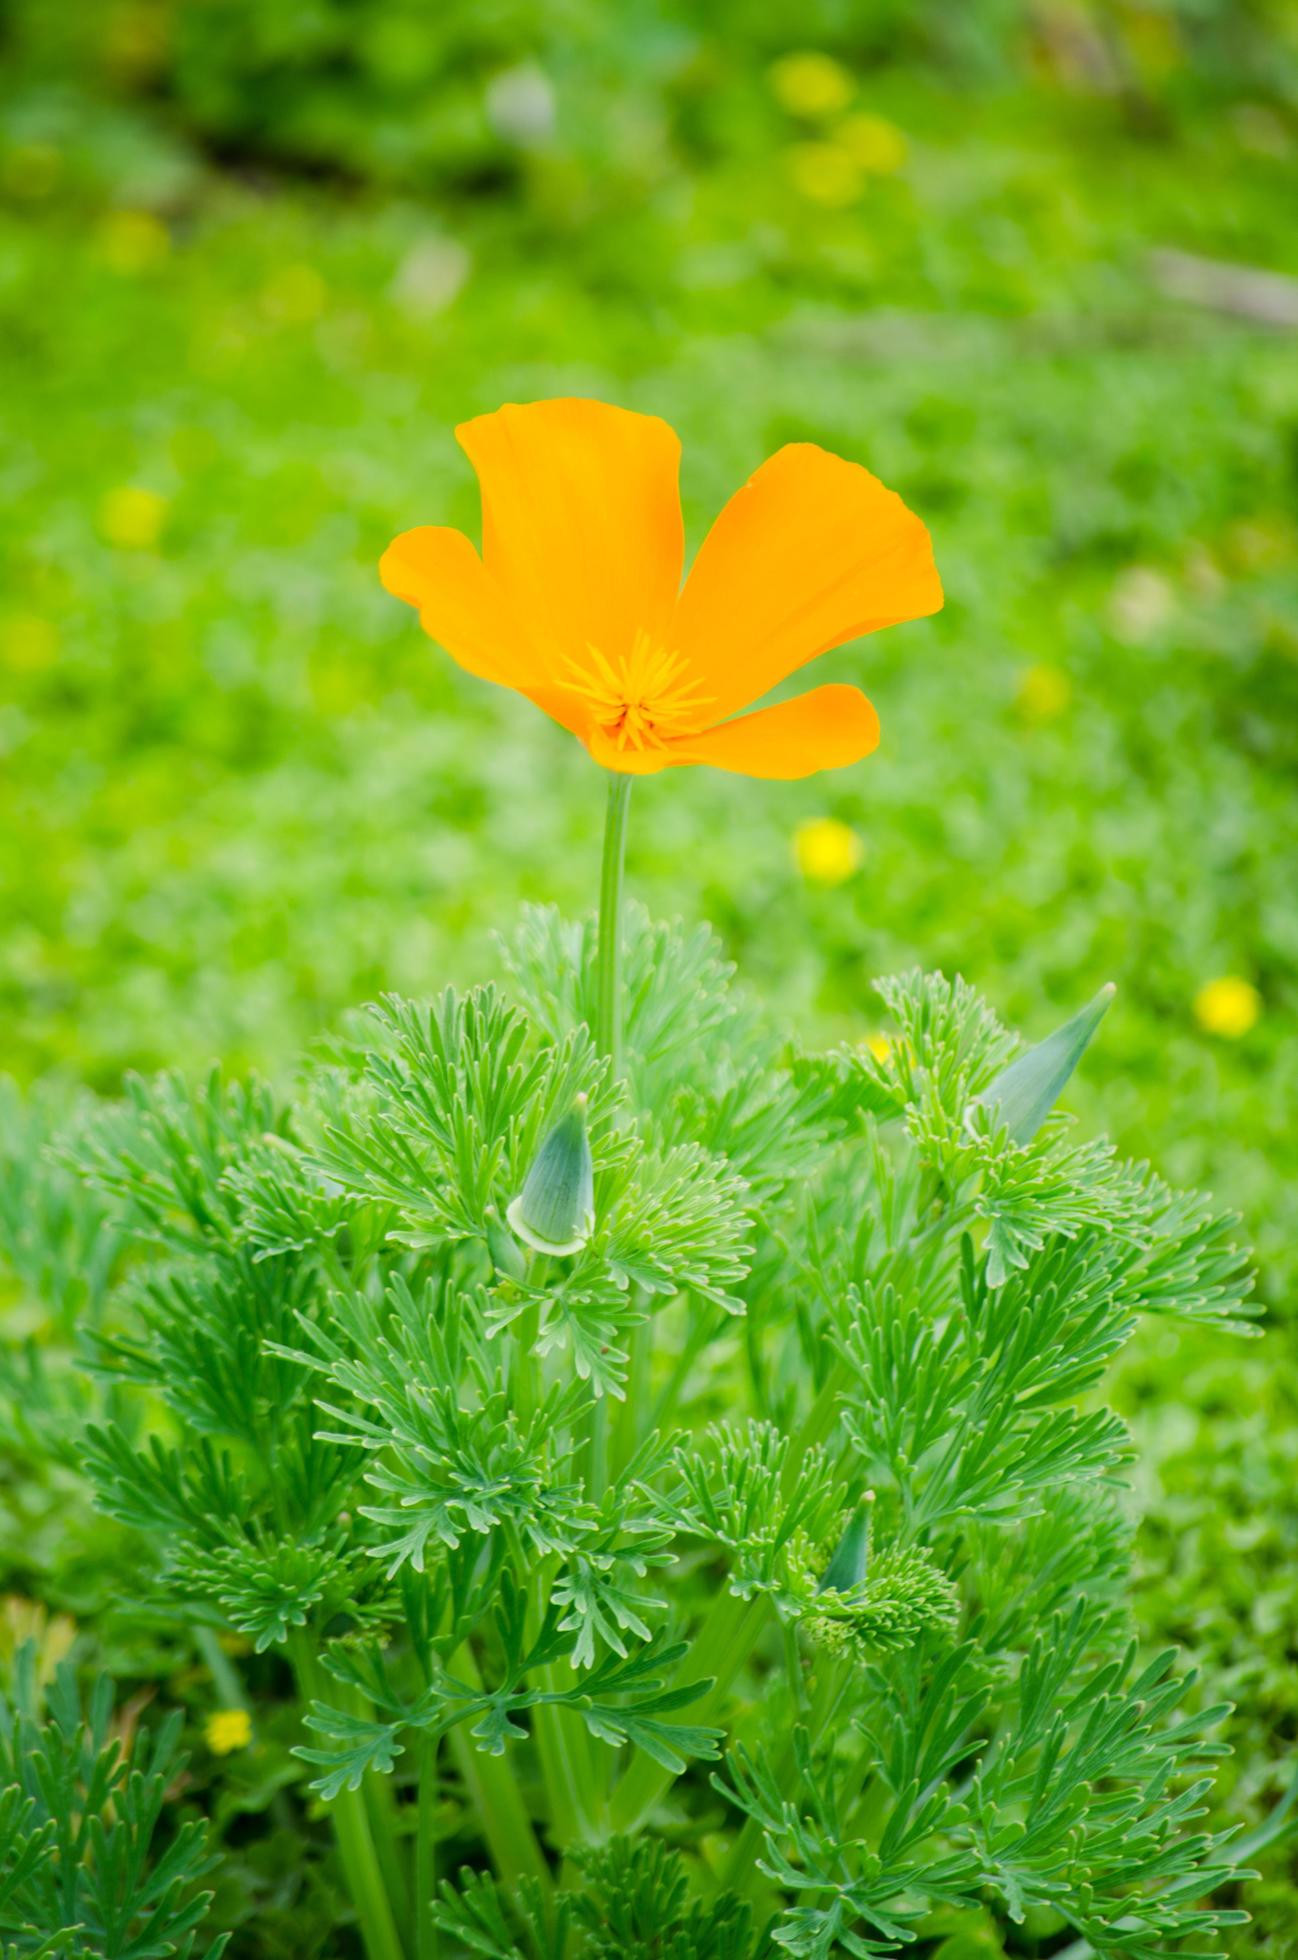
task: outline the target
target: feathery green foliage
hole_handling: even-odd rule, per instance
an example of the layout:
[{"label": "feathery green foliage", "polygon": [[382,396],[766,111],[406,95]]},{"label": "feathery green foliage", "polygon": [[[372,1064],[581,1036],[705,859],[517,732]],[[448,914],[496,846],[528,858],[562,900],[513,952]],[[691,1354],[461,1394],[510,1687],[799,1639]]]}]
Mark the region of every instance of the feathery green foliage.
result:
[{"label": "feathery green foliage", "polygon": [[[623,1082],[590,1045],[590,931],[533,911],[505,952],[511,988],[384,1005],[309,1066],[291,1103],[225,1080],[133,1082],[122,1105],[76,1119],[54,1154],[80,1166],[112,1237],[114,1287],[82,1343],[95,1387],[62,1410],[59,1448],[133,1544],[150,1611],[270,1659],[299,1715],[296,1767],[335,1824],[340,1876],[371,1960],[441,1953],[503,1955],[882,1955],[976,1922],[1071,1931],[1101,1955],[1205,1954],[1239,1913],[1219,1900],[1235,1879],[1229,1845],[1201,1821],[1225,1707],[1206,1707],[1172,1657],[1139,1654],[1128,1618],[1127,1430],[1098,1398],[1105,1369],[1146,1312],[1249,1328],[1248,1274],[1228,1221],[1097,1143],[1075,1144],[1062,1114],[1015,1138],[985,1094],[1017,1044],[963,982],[911,974],[881,989],[894,1025],[889,1051],[792,1052],[737,989],[708,936],[631,922]],[[520,1246],[503,1223],[538,1154],[583,1096],[593,1163],[593,1228],[566,1258]]]},{"label": "feathery green foliage", "polygon": [[[185,1767],[177,1747],[181,1716],[174,1713],[151,1737],[141,1732],[128,1739],[114,1730],[111,1682],[100,1678],[83,1712],[72,1668],[62,1666],[46,1695],[40,1687],[31,1643],[17,1654],[12,1698],[0,1699],[0,1950],[7,1960],[167,1960],[190,1960],[212,1897],[199,1887],[216,1862],[207,1849],[207,1827],[200,1819],[174,1823],[174,1785]],[[227,1939],[221,1934],[205,1947],[206,1960],[219,1960]]]}]

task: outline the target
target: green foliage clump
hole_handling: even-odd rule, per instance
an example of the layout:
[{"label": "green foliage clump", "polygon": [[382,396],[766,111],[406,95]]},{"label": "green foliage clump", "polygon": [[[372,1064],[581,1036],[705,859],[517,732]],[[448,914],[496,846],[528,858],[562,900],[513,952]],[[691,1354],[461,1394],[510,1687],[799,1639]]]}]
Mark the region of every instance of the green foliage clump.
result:
[{"label": "green foliage clump", "polygon": [[[337,1849],[304,1836],[299,1858],[329,1868],[368,1960],[466,1953],[545,1960],[610,1954],[865,1956],[984,1927],[995,1952],[1066,1931],[1113,1960],[1203,1951],[1240,1919],[1228,1836],[1203,1822],[1226,1706],[1206,1704],[1170,1653],[1143,1655],[1131,1624],[1127,1428],[1099,1399],[1104,1372],[1145,1314],[1248,1330],[1250,1280],[1229,1221],[1049,1117],[1032,1136],[1010,1136],[994,1088],[1018,1044],[965,983],[911,973],[882,987],[892,1026],[887,1050],[793,1051],[738,990],[712,939],[634,920],[626,950],[625,1076],[616,1078],[590,1042],[591,929],[532,911],[504,952],[509,983],[420,1003],[391,998],[322,1050],[289,1100],[253,1083],[134,1081],[122,1103],[76,1116],[54,1154],[86,1179],[113,1235],[112,1286],[82,1340],[94,1390],[73,1369],[32,1448],[77,1468],[133,1549],[140,1620],[186,1628],[200,1655],[241,1640],[261,1695],[298,1716],[294,1801],[325,1806]],[[583,1097],[593,1163],[594,1225],[569,1256],[532,1253],[502,1223],[546,1137]],[[222,1847],[232,1871],[250,1854],[242,1833]]]},{"label": "green foliage clump", "polygon": [[[46,1694],[38,1678],[35,1649],[29,1642],[17,1655],[12,1699],[0,1699],[0,1952],[9,1960],[189,1960],[213,1894],[198,1888],[217,1862],[207,1849],[208,1826],[194,1818],[176,1825],[162,1820],[185,1762],[177,1747],[182,1718],[176,1712],[151,1736],[114,1731],[112,1684],[102,1677],[83,1712],[72,1667],[63,1665]],[[227,1939],[220,1934],[204,1948],[206,1960],[219,1960]]]}]

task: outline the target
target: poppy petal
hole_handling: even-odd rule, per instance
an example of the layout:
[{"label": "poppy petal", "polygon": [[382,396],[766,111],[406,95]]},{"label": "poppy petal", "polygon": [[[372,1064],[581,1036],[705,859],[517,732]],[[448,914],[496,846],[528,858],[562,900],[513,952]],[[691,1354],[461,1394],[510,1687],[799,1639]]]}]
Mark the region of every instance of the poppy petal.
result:
[{"label": "poppy petal", "polygon": [[599,728],[586,738],[593,759],[608,769],[638,775],[689,764],[701,764],[763,779],[790,780],[860,761],[879,745],[879,718],[865,695],[851,685],[829,684],[720,725],[696,736],[682,737],[659,748],[622,750]]},{"label": "poppy petal", "polygon": [[568,730],[583,735],[590,718],[581,699],[545,682],[543,669],[529,648],[526,634],[511,614],[471,541],[455,529],[425,526],[403,533],[394,540],[380,560],[380,578],[388,592],[418,608],[422,629],[471,674],[521,693]]},{"label": "poppy petal", "polygon": [[935,612],[944,601],[927,529],[896,495],[863,468],[811,444],[794,444],[777,451],[724,507],[698,553],[679,601],[672,641],[706,683],[721,715],[729,714],[758,699],[787,675],[829,649],[879,628]]},{"label": "poppy petal", "polygon": [[489,581],[479,554],[465,534],[450,528],[422,526],[399,535],[383,554],[379,569],[384,589],[418,609],[422,628],[464,668],[480,678],[508,686],[519,686],[517,632],[506,618],[499,594]]},{"label": "poppy petal", "polygon": [[670,623],[683,565],[683,532],[678,485],[680,444],[673,430],[662,420],[586,399],[563,398],[526,405],[512,404],[462,425],[455,433],[478,475],[483,507],[483,563],[513,616],[525,622],[544,671],[535,678],[564,684],[572,659],[585,665],[591,645],[607,656],[624,657],[641,630],[662,641]]}]

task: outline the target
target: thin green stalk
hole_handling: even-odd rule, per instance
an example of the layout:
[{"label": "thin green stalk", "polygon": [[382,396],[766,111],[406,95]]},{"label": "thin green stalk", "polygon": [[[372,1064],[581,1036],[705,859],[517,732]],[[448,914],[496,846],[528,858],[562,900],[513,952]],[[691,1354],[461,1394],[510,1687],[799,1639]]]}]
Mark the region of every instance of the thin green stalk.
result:
[{"label": "thin green stalk", "polygon": [[[598,1052],[609,1060],[615,1080],[622,1072],[622,963],[621,921],[628,811],[633,778],[612,770],[608,778],[597,937],[597,986],[594,1036]],[[586,1484],[596,1502],[607,1488],[608,1412],[605,1397],[600,1397],[593,1407],[586,1454]]]},{"label": "thin green stalk", "polygon": [[[690,1652],[690,1673],[694,1679],[712,1678],[714,1685],[707,1695],[681,1712],[681,1722],[707,1725],[720,1713],[736,1673],[753,1648],[765,1622],[769,1606],[764,1595],[746,1602],[724,1588],[717,1598]],[[609,1811],[612,1831],[626,1834],[638,1829],[672,1783],[675,1775],[643,1753],[636,1753],[614,1790]]]},{"label": "thin green stalk", "polygon": [[[406,1852],[398,1841],[396,1822],[396,1804],[392,1777],[373,1774],[364,1778],[360,1792],[365,1800],[375,1849],[388,1900],[400,1926],[408,1928],[411,1920],[411,1906]],[[351,1712],[373,1717],[374,1709],[357,1694],[342,1700],[342,1705]]]},{"label": "thin green stalk", "polygon": [[[532,1710],[531,1723],[541,1765],[548,1810],[548,1833],[551,1843],[564,1852],[573,1845],[592,1840],[590,1800],[596,1792],[588,1736],[554,1704],[538,1703]],[[519,1572],[531,1570],[526,1636],[532,1640],[540,1629],[554,1572],[551,1564],[528,1556],[516,1527],[508,1528],[514,1566]],[[573,1676],[558,1663],[536,1669],[535,1682],[545,1692],[563,1692],[571,1687]]]},{"label": "thin green stalk", "polygon": [[[450,1731],[449,1745],[457,1767],[480,1820],[497,1875],[509,1885],[526,1876],[535,1879],[548,1899],[552,1892],[552,1877],[506,1757],[489,1756],[475,1748],[462,1722]],[[475,1658],[466,1643],[454,1656],[450,1666],[451,1673],[474,1688],[482,1686]]]},{"label": "thin green stalk", "polygon": [[597,1505],[602,1502],[607,1488],[608,1477],[609,1398],[606,1392],[595,1399],[591,1408],[585,1448],[584,1478],[587,1495]]},{"label": "thin green stalk", "polygon": [[[533,1709],[532,1727],[539,1754],[547,1799],[551,1840],[561,1847],[585,1841],[591,1836],[584,1771],[589,1769],[589,1751],[585,1734],[576,1737],[559,1709],[542,1704]],[[528,1421],[539,1405],[543,1392],[540,1363],[533,1351],[539,1327],[539,1308],[534,1305],[518,1318],[513,1396],[520,1423]],[[534,1567],[530,1614],[531,1631],[535,1632],[544,1609],[543,1576],[535,1560],[529,1558],[516,1534],[512,1545],[516,1569],[521,1573]],[[540,1669],[541,1686],[550,1691],[561,1685],[556,1668]],[[539,1284],[549,1261],[539,1257],[532,1267],[531,1278]],[[593,1470],[603,1466],[603,1454],[587,1444]],[[597,1412],[606,1406],[603,1398],[596,1406]]]},{"label": "thin green stalk", "polygon": [[625,1396],[618,1408],[614,1440],[612,1472],[615,1477],[624,1470],[647,1432],[650,1394],[654,1319],[648,1300],[642,1295],[637,1302],[645,1317],[632,1326],[629,1344],[629,1362]]},{"label": "thin green stalk", "polygon": [[[757,1642],[766,1619],[766,1600],[761,1596],[747,1603],[724,1590],[715,1601],[692,1648],[689,1661],[694,1678],[715,1677],[715,1686],[702,1702],[682,1712],[682,1720],[706,1724],[720,1712],[731,1682]],[[640,1753],[634,1757],[614,1791],[610,1809],[611,1826],[617,1832],[636,1830],[673,1781],[673,1774]],[[791,1448],[783,1476],[784,1489],[790,1489],[808,1449],[824,1441],[832,1430],[845,1372],[841,1362],[835,1362]]]},{"label": "thin green stalk", "polygon": [[718,1311],[709,1309],[702,1303],[696,1302],[683,1346],[668,1381],[661,1392],[652,1412],[649,1427],[662,1429],[673,1413],[693,1365],[703,1350],[715,1336],[720,1324],[729,1317]]},{"label": "thin green stalk", "polygon": [[[797,1695],[799,1715],[814,1741],[831,1721],[847,1682],[848,1668],[841,1661],[822,1654],[810,1703],[806,1705],[795,1638],[791,1628],[792,1650],[786,1646],[786,1668],[797,1667]],[[762,1846],[763,1827],[750,1816],[737,1836],[719,1874],[719,1889],[750,1897],[761,1888],[761,1876],[755,1865]],[[791,1739],[782,1753],[776,1772],[776,1783],[781,1790],[789,1790],[796,1772],[796,1753]]]},{"label": "thin green stalk", "polygon": [[[592,1842],[600,1834],[594,1822],[591,1806],[599,1798],[588,1735],[577,1727],[578,1717],[554,1705],[538,1704],[532,1711],[533,1730],[539,1750],[550,1811],[550,1840],[564,1854],[573,1846]],[[575,1677],[558,1662],[538,1670],[538,1683],[545,1692],[561,1692],[572,1687]]]},{"label": "thin green stalk", "polygon": [[195,1644],[212,1678],[223,1707],[238,1708],[251,1715],[251,1706],[238,1673],[221,1647],[216,1632],[209,1627],[200,1625],[194,1628]]},{"label": "thin green stalk", "polygon": [[438,1960],[438,1932],[434,1916],[438,1877],[434,1823],[438,1798],[438,1739],[434,1737],[424,1740],[420,1750],[415,1850],[415,1894],[414,1903],[416,1960]]},{"label": "thin green stalk", "polygon": [[824,1444],[830,1435],[837,1419],[837,1404],[847,1379],[847,1368],[841,1358],[835,1358],[805,1421],[793,1440],[783,1472],[782,1483],[786,1492],[792,1487],[810,1449]]},{"label": "thin green stalk", "polygon": [[534,1415],[543,1395],[539,1363],[534,1351],[539,1334],[540,1311],[539,1304],[531,1304],[519,1315],[516,1324],[512,1393],[514,1413],[520,1428],[525,1428]]},{"label": "thin green stalk", "polygon": [[[371,1823],[363,1791],[344,1791],[327,1806],[349,1895],[354,1908],[368,1960],[406,1960],[371,1829]],[[306,1702],[328,1698],[328,1685],[306,1635],[297,1635],[290,1646],[300,1697]]]},{"label": "thin green stalk", "polygon": [[595,1038],[600,1053],[610,1059],[615,1079],[621,1072],[622,1055],[621,918],[628,808],[633,778],[620,772],[609,772],[599,906],[597,993]]}]

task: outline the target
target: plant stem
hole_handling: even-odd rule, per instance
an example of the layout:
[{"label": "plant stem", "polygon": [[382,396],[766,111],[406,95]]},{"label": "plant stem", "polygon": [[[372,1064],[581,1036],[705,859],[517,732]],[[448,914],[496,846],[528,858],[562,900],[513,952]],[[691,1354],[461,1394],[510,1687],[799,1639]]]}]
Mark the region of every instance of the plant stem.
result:
[{"label": "plant stem", "polygon": [[[706,1724],[720,1712],[732,1680],[760,1637],[766,1614],[766,1600],[761,1596],[745,1602],[724,1589],[714,1602],[691,1649],[690,1662],[695,1678],[715,1676],[715,1687],[681,1719]],[[673,1781],[673,1774],[639,1753],[632,1760],[614,1792],[610,1812],[613,1831],[628,1832],[636,1830]],[[838,1360],[833,1366],[789,1452],[782,1480],[785,1491],[792,1487],[807,1451],[827,1438],[834,1424],[838,1396],[845,1380],[845,1366]]]},{"label": "plant stem", "polygon": [[438,1740],[434,1737],[423,1741],[420,1753],[415,1854],[414,1914],[415,1922],[416,1960],[437,1960],[438,1934],[433,1914],[437,1885],[437,1855],[433,1829],[438,1793]]},{"label": "plant stem", "polygon": [[609,1399],[606,1393],[595,1399],[590,1411],[585,1453],[584,1476],[586,1493],[594,1504],[602,1503],[608,1484],[607,1466],[609,1425],[608,1404]]},{"label": "plant stem", "polygon": [[[763,1880],[755,1865],[763,1844],[764,1828],[751,1815],[745,1822],[719,1872],[719,1888],[751,1898],[762,1889]],[[808,1706],[799,1706],[796,1714],[815,1741],[830,1723],[847,1681],[848,1670],[841,1661],[822,1655],[815,1679],[815,1691]],[[776,1783],[782,1791],[790,1791],[796,1779],[797,1754],[791,1740],[784,1748],[776,1772]],[[801,1679],[795,1634],[786,1652],[786,1669],[798,1667],[797,1698],[801,1704],[806,1694]]]},{"label": "plant stem", "polygon": [[633,778],[620,772],[609,772],[600,892],[597,951],[597,990],[595,1040],[600,1053],[610,1059],[613,1078],[620,1076],[622,1059],[621,918],[628,808]]},{"label": "plant stem", "polygon": [[197,1625],[194,1629],[195,1644],[212,1679],[224,1707],[241,1709],[251,1715],[251,1706],[239,1675],[220,1646],[218,1636],[209,1626]]},{"label": "plant stem", "polygon": [[[375,1850],[388,1901],[401,1927],[409,1927],[411,1916],[408,1875],[404,1847],[398,1844],[393,1778],[370,1773],[363,1781],[361,1793],[365,1800]],[[372,1716],[374,1711],[359,1695],[354,1695],[342,1704],[352,1712]]]},{"label": "plant stem", "polygon": [[[550,1813],[548,1834],[551,1843],[566,1855],[573,1846],[593,1842],[599,1834],[592,1818],[592,1805],[600,1800],[595,1768],[586,1732],[576,1727],[578,1718],[552,1705],[540,1704],[532,1710],[533,1731],[540,1756]],[[545,1692],[560,1692],[571,1687],[574,1678],[569,1671],[565,1679],[563,1663],[554,1663],[538,1670],[537,1681]]]},{"label": "plant stem", "polygon": [[823,1444],[830,1435],[837,1417],[837,1402],[847,1380],[847,1368],[840,1357],[833,1361],[805,1422],[794,1437],[782,1475],[782,1487],[786,1493],[793,1487],[809,1449]]},{"label": "plant stem", "polygon": [[540,1306],[532,1303],[520,1314],[517,1321],[513,1356],[514,1374],[512,1385],[513,1410],[520,1429],[525,1429],[534,1415],[542,1397],[539,1362],[534,1352],[539,1333]]},{"label": "plant stem", "polygon": [[[597,936],[597,986],[594,1036],[598,1052],[609,1060],[613,1080],[621,1074],[622,1050],[621,919],[627,821],[633,777],[619,772],[609,772],[608,779]],[[608,1417],[606,1397],[599,1397],[592,1411],[585,1462],[587,1488],[598,1503],[607,1485]]]},{"label": "plant stem", "polygon": [[653,1409],[648,1425],[650,1429],[662,1429],[674,1411],[695,1361],[715,1336],[726,1315],[717,1310],[709,1311],[704,1303],[690,1300],[691,1320],[679,1355],[673,1366],[672,1372]]},{"label": "plant stem", "polygon": [[648,1299],[640,1294],[637,1302],[645,1317],[632,1325],[629,1343],[629,1362],[625,1397],[617,1411],[613,1451],[612,1473],[616,1478],[625,1468],[648,1429],[654,1319]]},{"label": "plant stem", "polygon": [[[718,1596],[692,1648],[689,1661],[694,1678],[713,1678],[713,1687],[701,1701],[681,1713],[681,1720],[693,1724],[710,1723],[720,1711],[735,1675],[751,1651],[765,1621],[769,1604],[764,1596],[742,1601],[725,1588]],[[674,1773],[640,1752],[632,1760],[613,1793],[610,1812],[611,1829],[629,1834],[638,1828],[674,1780]]]},{"label": "plant stem", "polygon": [[[406,1960],[373,1838],[363,1790],[344,1791],[327,1806],[346,1881],[368,1960]],[[305,1702],[326,1699],[327,1687],[318,1659],[304,1633],[292,1640],[291,1652],[300,1695]]]},{"label": "plant stem", "polygon": [[[535,1878],[548,1901],[552,1891],[551,1874],[507,1760],[476,1750],[462,1723],[450,1731],[449,1747],[481,1823],[497,1874],[506,1884],[513,1884],[523,1877]],[[474,1688],[481,1687],[481,1677],[474,1657],[467,1643],[453,1656],[451,1672]]]}]

